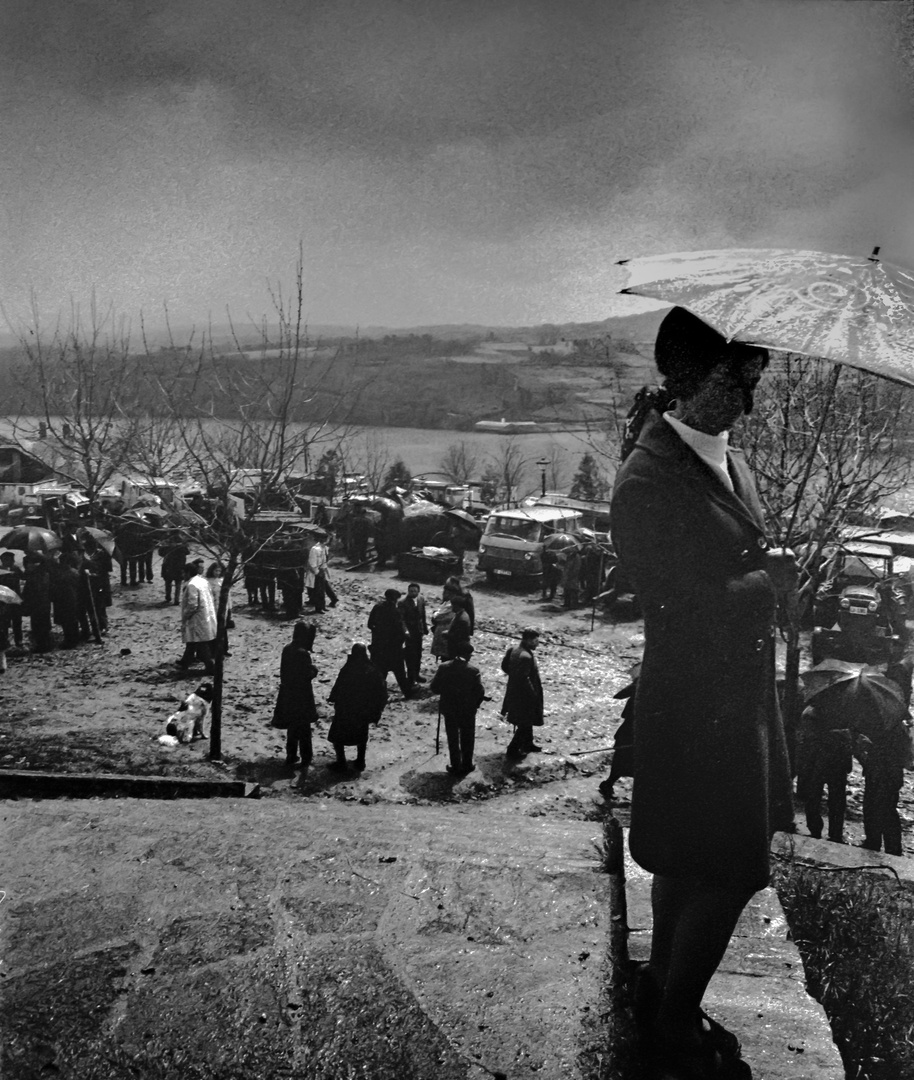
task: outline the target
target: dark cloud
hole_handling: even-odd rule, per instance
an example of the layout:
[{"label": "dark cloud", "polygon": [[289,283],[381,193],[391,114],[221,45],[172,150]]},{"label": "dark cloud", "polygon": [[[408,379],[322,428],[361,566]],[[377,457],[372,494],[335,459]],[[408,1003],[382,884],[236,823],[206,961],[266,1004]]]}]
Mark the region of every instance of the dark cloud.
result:
[{"label": "dark cloud", "polygon": [[304,236],[314,255],[321,299],[375,289],[389,301],[397,278],[478,303],[502,292],[542,297],[578,289],[586,261],[672,247],[776,242],[854,248],[870,233],[886,234],[892,220],[914,221],[910,192],[912,15],[908,3],[817,3],[809,0],[213,0],[8,0],[0,6],[1,188],[13,258],[0,268],[0,286],[21,280],[131,279],[135,288],[243,295],[252,274],[274,270],[274,259]]}]

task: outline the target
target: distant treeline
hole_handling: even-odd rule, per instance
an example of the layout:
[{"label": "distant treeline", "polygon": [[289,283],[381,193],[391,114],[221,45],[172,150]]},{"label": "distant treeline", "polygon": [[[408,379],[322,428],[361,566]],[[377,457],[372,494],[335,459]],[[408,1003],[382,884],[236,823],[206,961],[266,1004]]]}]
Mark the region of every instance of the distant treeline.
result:
[{"label": "distant treeline", "polygon": [[[576,419],[581,415],[575,392],[566,380],[550,377],[550,365],[543,356],[531,355],[529,363],[465,362],[481,339],[439,339],[429,334],[406,334],[373,339],[348,338],[307,348],[298,362],[296,419],[307,421],[326,420],[372,426],[401,426],[450,429],[468,428],[484,417]],[[280,381],[289,361],[279,353],[279,344],[267,341],[244,346],[244,355],[234,348],[200,358],[192,349],[165,347],[135,357],[137,376],[134,401],[123,401],[124,408],[156,413],[156,387],[168,387],[180,410],[192,415],[202,409],[220,418],[234,415],[239,384]],[[35,376],[22,349],[0,350],[0,414],[40,415]],[[594,386],[609,385],[606,340],[592,350],[582,350],[578,362],[594,368]],[[464,358],[459,364],[450,359],[457,354]]]}]

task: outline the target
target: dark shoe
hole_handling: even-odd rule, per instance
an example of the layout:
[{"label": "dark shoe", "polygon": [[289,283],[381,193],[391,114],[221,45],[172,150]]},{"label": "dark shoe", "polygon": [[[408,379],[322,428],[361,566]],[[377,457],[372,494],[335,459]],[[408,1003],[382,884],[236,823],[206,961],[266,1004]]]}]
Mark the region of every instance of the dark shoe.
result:
[{"label": "dark shoe", "polygon": [[465,764],[461,767],[459,774],[463,776],[468,775],[474,771],[476,767],[474,762],[473,763]]},{"label": "dark shoe", "polygon": [[739,1058],[725,1059],[707,1040],[694,1047],[675,1044],[654,1036],[648,1056],[650,1077],[661,1080],[751,1080],[752,1073],[748,1063]]},{"label": "dark shoe", "polygon": [[506,758],[519,759],[525,757],[527,753],[527,750],[516,747],[511,747],[509,746],[506,751]]},{"label": "dark shoe", "polygon": [[330,602],[329,606],[332,608],[337,606],[338,602],[337,600],[334,600]]},{"label": "dark shoe", "polygon": [[418,674],[415,678],[415,682],[418,683],[424,683],[427,681],[426,678]]},{"label": "dark shoe", "polygon": [[190,666],[188,662],[182,659],[176,660],[176,666],[183,670],[188,670],[189,666]]},{"label": "dark shoe", "polygon": [[362,771],[366,768],[366,764],[364,759],[356,759],[352,766],[354,770],[358,771]]},{"label": "dark shoe", "polygon": [[607,779],[601,782],[598,786],[598,789],[600,793],[607,802],[612,801],[614,794],[614,784]]},{"label": "dark shoe", "polygon": [[530,743],[527,748],[527,752],[532,753],[538,753],[542,752],[543,748],[539,745],[534,743]]},{"label": "dark shoe", "polygon": [[458,776],[463,775],[459,767],[448,764],[445,768],[447,773],[453,776]]},{"label": "dark shoe", "polygon": [[348,763],[344,761],[340,761],[336,760],[328,764],[327,768],[334,771],[340,771],[338,772],[348,771]]}]

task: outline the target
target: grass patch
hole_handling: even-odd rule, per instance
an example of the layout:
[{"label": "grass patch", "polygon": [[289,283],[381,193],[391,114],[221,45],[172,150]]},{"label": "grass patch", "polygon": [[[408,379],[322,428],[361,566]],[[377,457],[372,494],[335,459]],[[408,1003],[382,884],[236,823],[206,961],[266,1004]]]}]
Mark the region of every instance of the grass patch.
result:
[{"label": "grass patch", "polygon": [[914,891],[884,873],[858,870],[829,871],[786,860],[775,863],[773,880],[804,964],[809,992],[824,1006],[849,1080],[894,1080],[914,1074]]}]

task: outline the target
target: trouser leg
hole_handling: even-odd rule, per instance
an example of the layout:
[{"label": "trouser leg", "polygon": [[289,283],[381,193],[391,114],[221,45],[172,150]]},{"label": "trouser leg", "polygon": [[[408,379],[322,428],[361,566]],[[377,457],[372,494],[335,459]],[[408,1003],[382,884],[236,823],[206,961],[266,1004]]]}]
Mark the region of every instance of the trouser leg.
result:
[{"label": "trouser leg", "polygon": [[444,724],[449,753],[450,765],[453,769],[460,769],[462,761],[461,754],[461,744],[459,726],[458,722],[451,718],[444,716]]},{"label": "trouser leg", "polygon": [[824,821],[821,811],[821,803],[825,787],[824,780],[809,780],[805,787],[806,793],[804,803],[805,815],[808,829],[811,836],[815,838],[821,838]]},{"label": "trouser leg", "polygon": [[408,696],[411,686],[405,670],[403,654],[391,658],[391,664],[390,669],[393,673],[400,689],[404,696]]},{"label": "trouser leg", "polygon": [[367,739],[356,744],[357,755],[355,764],[357,768],[364,768],[365,764],[365,757],[367,745]]},{"label": "trouser leg", "polygon": [[828,836],[831,841],[839,842],[843,841],[843,831],[846,809],[846,796],[847,774],[841,769],[837,769],[830,774],[827,779],[828,793],[827,805],[828,811]]},{"label": "trouser leg", "polygon": [[346,761],[345,750],[345,745],[341,742],[334,742],[333,745],[336,756],[336,761],[340,764],[345,765]]},{"label": "trouser leg", "polygon": [[11,616],[11,628],[13,632],[14,641],[17,646],[21,647],[23,643],[23,620],[21,614],[16,613]]},{"label": "trouser leg", "polygon": [[468,769],[474,762],[475,736],[475,716],[462,719],[459,726],[461,750],[461,768]]},{"label": "trouser leg", "polygon": [[421,651],[422,647],[421,638],[417,641],[409,638],[404,647],[404,659],[407,678],[412,683],[417,682],[421,669]]}]

